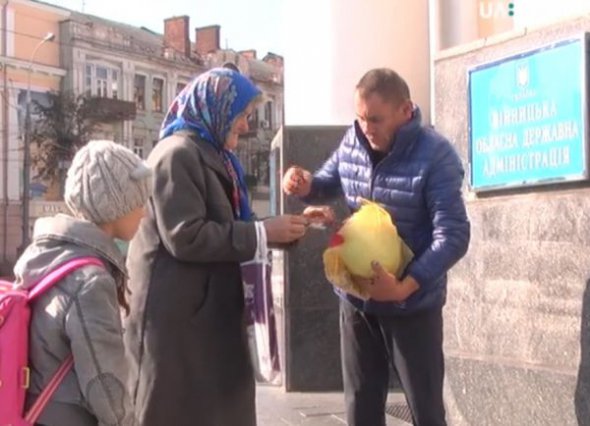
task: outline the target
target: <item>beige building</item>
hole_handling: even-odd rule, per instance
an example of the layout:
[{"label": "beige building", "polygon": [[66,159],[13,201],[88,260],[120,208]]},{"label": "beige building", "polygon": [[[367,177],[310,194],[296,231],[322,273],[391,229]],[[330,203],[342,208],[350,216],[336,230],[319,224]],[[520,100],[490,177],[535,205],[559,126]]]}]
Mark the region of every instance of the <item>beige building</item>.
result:
[{"label": "beige building", "polygon": [[243,136],[237,153],[245,169],[248,182],[265,186],[269,184],[268,161],[271,140],[283,120],[283,60],[281,56],[270,53],[259,59],[255,50],[239,52],[220,48],[220,26],[216,25],[194,29],[195,43],[190,40],[190,23],[187,15],[165,19],[163,35],[146,30],[88,15],[72,13],[71,18],[61,24],[62,37],[68,42],[62,54],[64,66],[69,70],[64,80],[64,87],[77,93],[87,93],[95,97],[99,107],[114,112],[102,126],[99,136],[121,142],[143,157],[147,157],[158,139],[159,130],[168,106],[179,92],[193,77],[206,70],[229,62],[237,65],[241,72],[250,77],[261,89],[265,99],[252,116],[249,133]]},{"label": "beige building", "polygon": [[[60,58],[59,22],[69,17],[69,11],[32,1],[20,0],[1,1],[0,35],[1,47],[0,89],[2,93],[0,100],[1,145],[0,152],[0,274],[2,273],[1,266],[13,260],[16,255],[16,248],[20,245],[22,233],[21,222],[21,212],[23,161],[23,129],[27,88],[31,90],[31,99],[41,101],[47,91],[59,89],[66,70],[61,67]],[[30,208],[31,216],[44,214],[56,208],[51,204],[32,202]],[[41,44],[42,40],[49,33],[56,35],[54,40]]]}]

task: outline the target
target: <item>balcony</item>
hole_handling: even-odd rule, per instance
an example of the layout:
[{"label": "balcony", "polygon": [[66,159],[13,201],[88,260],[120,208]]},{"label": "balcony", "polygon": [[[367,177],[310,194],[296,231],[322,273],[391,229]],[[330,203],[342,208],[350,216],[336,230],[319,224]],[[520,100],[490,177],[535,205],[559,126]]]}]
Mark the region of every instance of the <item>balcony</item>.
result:
[{"label": "balcony", "polygon": [[134,120],[136,116],[136,104],[132,102],[109,98],[101,97],[93,97],[88,100],[91,112],[88,116],[104,123],[110,123],[130,120]]}]

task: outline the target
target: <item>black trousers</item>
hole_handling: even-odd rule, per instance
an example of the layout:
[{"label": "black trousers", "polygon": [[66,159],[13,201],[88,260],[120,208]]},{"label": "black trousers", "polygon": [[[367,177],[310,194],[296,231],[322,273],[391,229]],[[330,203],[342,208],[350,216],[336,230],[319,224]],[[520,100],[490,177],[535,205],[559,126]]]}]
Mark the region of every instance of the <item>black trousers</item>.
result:
[{"label": "black trousers", "polygon": [[340,308],[341,314],[340,321],[342,364],[348,426],[385,426],[385,407],[389,385],[389,366],[392,365],[399,378],[416,426],[446,426],[443,399],[444,360],[442,347],[443,337],[442,307],[408,316],[377,316],[363,313],[347,302],[341,301]]}]

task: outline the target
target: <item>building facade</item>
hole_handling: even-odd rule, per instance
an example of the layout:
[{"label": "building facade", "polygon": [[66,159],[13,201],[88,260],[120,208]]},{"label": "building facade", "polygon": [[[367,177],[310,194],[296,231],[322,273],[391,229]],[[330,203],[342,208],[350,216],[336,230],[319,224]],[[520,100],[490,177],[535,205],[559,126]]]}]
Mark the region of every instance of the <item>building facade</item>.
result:
[{"label": "building facade", "polygon": [[[0,274],[3,265],[10,263],[16,257],[16,249],[21,243],[22,231],[23,153],[23,135],[27,88],[31,90],[31,100],[43,102],[46,91],[59,90],[66,71],[61,65],[60,56],[61,41],[59,35],[60,22],[70,15],[69,11],[39,3],[25,0],[9,0],[1,2],[0,37],[1,43],[0,96],[0,127],[1,131],[0,166]],[[31,217],[51,213],[56,208],[50,204],[32,202],[30,206]],[[45,193],[49,189],[41,185],[31,185],[33,195],[37,192]],[[50,33],[56,37],[52,42],[40,43]]]}]

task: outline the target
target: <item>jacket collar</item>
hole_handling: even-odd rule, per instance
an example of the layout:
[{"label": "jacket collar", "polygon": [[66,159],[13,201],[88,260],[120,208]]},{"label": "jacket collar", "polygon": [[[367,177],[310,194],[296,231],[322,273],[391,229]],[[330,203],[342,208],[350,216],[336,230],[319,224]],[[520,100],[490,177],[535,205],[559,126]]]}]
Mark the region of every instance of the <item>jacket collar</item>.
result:
[{"label": "jacket collar", "polygon": [[[422,119],[421,112],[418,106],[415,106],[411,119],[406,123],[400,127],[394,136],[394,139],[389,152],[388,155],[397,158],[409,149],[415,142],[421,129]],[[367,150],[369,150],[370,146],[356,119],[354,125],[356,137]]]},{"label": "jacket collar", "polygon": [[113,239],[93,223],[64,214],[59,214],[53,217],[40,218],[36,221],[34,231],[34,240],[50,239],[68,242],[90,249],[109,261],[122,275],[127,276],[124,257],[119,249]]},{"label": "jacket collar", "polygon": [[197,135],[197,133],[185,130],[174,133],[175,135],[188,138],[194,141],[197,148],[201,154],[204,162],[212,169],[216,171],[221,176],[231,184],[232,182],[227,170],[223,163],[222,157],[212,144],[205,141]]}]

